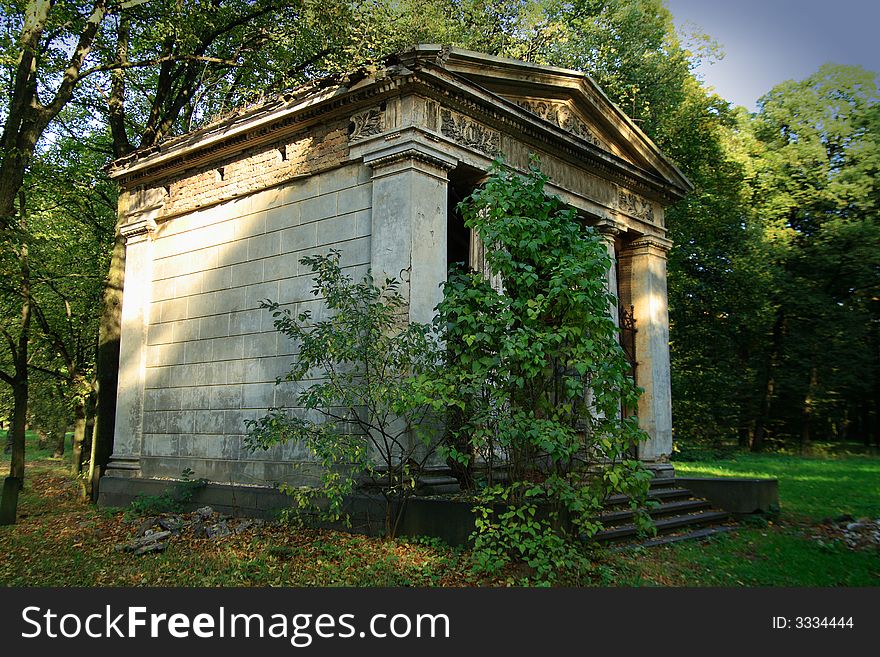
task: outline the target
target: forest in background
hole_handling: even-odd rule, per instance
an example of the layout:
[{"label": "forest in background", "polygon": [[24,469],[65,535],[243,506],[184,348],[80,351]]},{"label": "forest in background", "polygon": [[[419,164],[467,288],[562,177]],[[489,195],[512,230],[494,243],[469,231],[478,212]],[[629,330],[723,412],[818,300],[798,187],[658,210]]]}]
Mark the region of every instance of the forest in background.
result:
[{"label": "forest in background", "polygon": [[675,438],[679,445],[735,443],[756,451],[823,440],[856,440],[880,446],[880,209],[877,73],[828,63],[806,79],[781,83],[760,99],[756,114],[734,106],[703,86],[694,73],[697,62],[720,55],[709,35],[677,33],[662,0],[191,0],[0,1],[0,305],[0,416],[6,416],[13,477],[24,472],[24,426],[35,428],[61,452],[66,430],[74,429],[73,468],[91,495],[112,447],[124,248],[116,229],[116,189],[102,172],[109,161],[205,124],[212,118],[316,78],[352,71],[419,42],[452,44],[483,52],[585,71],[678,165],[696,186],[694,192],[667,212],[667,225],[675,244],[668,260]]}]

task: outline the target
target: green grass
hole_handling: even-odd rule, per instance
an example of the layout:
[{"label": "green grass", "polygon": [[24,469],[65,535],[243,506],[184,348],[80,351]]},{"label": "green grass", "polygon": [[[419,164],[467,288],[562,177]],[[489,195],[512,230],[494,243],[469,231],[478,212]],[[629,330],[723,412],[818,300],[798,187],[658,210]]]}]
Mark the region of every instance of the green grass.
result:
[{"label": "green grass", "polygon": [[[53,456],[54,450],[54,445],[50,444],[44,449],[39,449],[39,436],[31,430],[27,430],[25,436],[26,463],[32,461],[55,460]],[[9,466],[11,455],[3,451],[5,447],[8,431],[6,430],[0,430],[0,468],[0,472],[5,473]],[[65,438],[65,453],[63,458],[69,459],[70,454],[72,433],[68,432]]]},{"label": "green grass", "polygon": [[880,559],[877,552],[852,552],[839,543],[822,546],[793,528],[769,526],[765,529],[742,529],[734,534],[721,536],[706,542],[688,542],[636,552],[628,557],[626,564],[621,567],[617,585],[719,586],[724,587],[753,586],[793,586],[824,587],[847,586],[880,586]]},{"label": "green grass", "polygon": [[770,454],[739,454],[729,459],[709,462],[705,461],[675,463],[676,473],[684,476],[751,477],[766,477],[779,479],[780,504],[782,513],[791,518],[810,518],[815,520],[842,515],[880,517],[880,458],[868,456],[847,456],[828,458]]}]

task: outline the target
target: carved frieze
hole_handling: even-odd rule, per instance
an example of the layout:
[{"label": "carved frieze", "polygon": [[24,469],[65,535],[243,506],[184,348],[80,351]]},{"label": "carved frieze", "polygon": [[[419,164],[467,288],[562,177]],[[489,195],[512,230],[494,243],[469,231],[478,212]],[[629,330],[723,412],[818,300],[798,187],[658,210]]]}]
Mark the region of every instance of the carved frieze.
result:
[{"label": "carved frieze", "polygon": [[441,126],[440,130],[443,135],[466,147],[480,151],[490,156],[495,157],[501,154],[501,134],[463,115],[444,108],[440,111]]},{"label": "carved frieze", "polygon": [[574,113],[566,103],[547,101],[527,100],[523,99],[516,101],[519,106],[536,115],[579,137],[600,148],[606,148],[593,131]]},{"label": "carved frieze", "polygon": [[383,112],[377,107],[354,114],[351,118],[351,123],[349,129],[349,139],[351,143],[379,134],[384,130]]},{"label": "carved frieze", "polygon": [[620,211],[643,221],[653,223],[655,220],[653,207],[650,201],[633,192],[623,188],[618,187],[617,202],[617,206]]}]

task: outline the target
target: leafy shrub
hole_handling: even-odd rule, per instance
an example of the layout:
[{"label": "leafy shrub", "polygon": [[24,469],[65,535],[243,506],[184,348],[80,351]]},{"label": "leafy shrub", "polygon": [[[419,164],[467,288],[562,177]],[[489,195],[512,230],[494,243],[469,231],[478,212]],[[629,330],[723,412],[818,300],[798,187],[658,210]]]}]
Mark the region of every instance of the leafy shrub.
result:
[{"label": "leafy shrub", "polygon": [[545,177],[534,164],[525,177],[507,171],[497,162],[489,180],[460,205],[466,226],[476,233],[485,249],[485,271],[451,271],[435,326],[444,335],[446,348],[442,365],[425,387],[437,410],[450,409],[444,453],[468,473],[463,482],[482,477],[475,536],[475,559],[480,568],[493,574],[512,560],[529,563],[542,581],[552,581],[557,570],[577,567],[579,539],[593,535],[602,528],[595,519],[609,493],[631,494],[637,521],[647,528],[651,523],[641,511],[651,476],[632,455],[636,443],[645,438],[635,417],[621,417],[621,408],[635,408],[639,391],[628,374],[630,366],[618,341],[618,330],[609,310],[613,301],[607,290],[607,272],[611,264],[604,241],[558,198],[544,194]]},{"label": "leafy shrub", "polygon": [[414,491],[417,478],[435,448],[428,430],[430,409],[417,383],[434,365],[438,351],[429,325],[409,322],[407,302],[399,293],[399,282],[390,278],[378,287],[369,275],[357,283],[341,270],[339,250],[300,260],[314,272],[313,295],[325,301],[327,318],[315,320],[308,309],[296,315],[270,300],[262,305],[273,313],[275,328],[300,345],[298,357],[292,368],[278,383],[318,381],[304,386],[297,398],[298,410],[272,408],[266,416],[250,422],[246,444],[255,450],[294,440],[311,453],[322,467],[319,486],[281,487],[292,497],[298,508],[331,520],[345,519],[344,500],[359,484],[378,490],[385,497],[386,533],[393,537],[406,500]]},{"label": "leafy shrub", "polygon": [[170,489],[159,495],[139,495],[130,503],[126,513],[128,517],[155,515],[166,513],[181,513],[192,499],[196,491],[204,487],[207,483],[206,479],[191,479],[194,472],[189,467],[181,472],[181,480],[175,482]]}]

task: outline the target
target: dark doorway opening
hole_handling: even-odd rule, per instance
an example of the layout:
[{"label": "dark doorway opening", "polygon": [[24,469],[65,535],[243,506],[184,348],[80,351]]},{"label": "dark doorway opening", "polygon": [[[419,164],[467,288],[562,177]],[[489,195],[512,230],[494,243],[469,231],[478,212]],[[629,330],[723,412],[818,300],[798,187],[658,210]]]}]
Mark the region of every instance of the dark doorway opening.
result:
[{"label": "dark doorway opening", "polygon": [[464,220],[458,207],[459,203],[470,195],[476,188],[485,175],[484,171],[465,165],[460,165],[449,173],[447,208],[447,263],[448,269],[457,263],[459,267],[470,267],[470,247],[471,243],[470,230],[465,227]]}]

